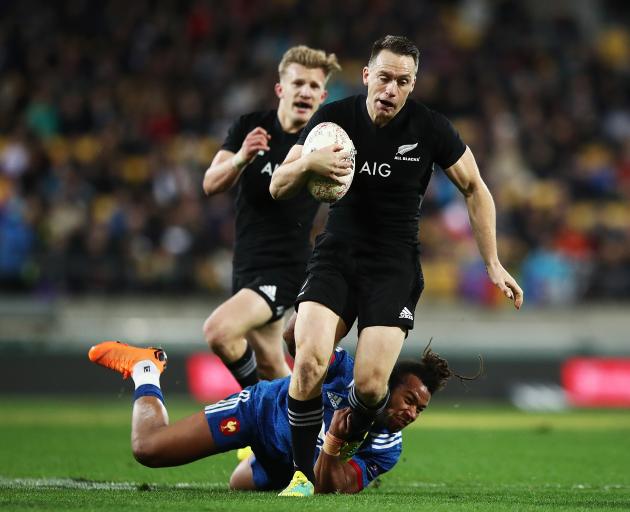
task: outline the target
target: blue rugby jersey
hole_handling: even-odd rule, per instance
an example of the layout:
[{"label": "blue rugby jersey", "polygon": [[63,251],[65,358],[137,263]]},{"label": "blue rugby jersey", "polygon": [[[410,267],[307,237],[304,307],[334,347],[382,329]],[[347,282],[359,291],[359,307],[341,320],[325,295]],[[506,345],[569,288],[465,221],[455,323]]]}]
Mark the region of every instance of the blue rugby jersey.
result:
[{"label": "blue rugby jersey", "polygon": [[[287,414],[287,402],[289,378],[260,383],[250,389],[256,416],[257,439],[251,441],[252,447],[256,456],[256,461],[253,465],[255,481],[260,488],[279,488],[286,485],[285,479],[293,473],[290,430]],[[357,473],[357,481],[361,490],[379,475],[389,471],[398,462],[402,449],[402,436],[400,432],[393,433],[385,428],[374,428],[349,463],[353,466]],[[342,348],[337,348],[333,354],[323,389],[324,424],[317,440],[316,458],[317,457],[335,410],[349,406],[348,392],[353,380],[354,359]],[[267,475],[256,471],[258,463]]]}]

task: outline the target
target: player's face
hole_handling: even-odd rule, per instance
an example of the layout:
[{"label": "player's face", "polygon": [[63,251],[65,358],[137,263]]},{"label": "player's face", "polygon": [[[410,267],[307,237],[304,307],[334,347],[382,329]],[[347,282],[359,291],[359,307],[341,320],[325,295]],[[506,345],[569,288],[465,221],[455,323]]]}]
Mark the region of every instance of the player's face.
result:
[{"label": "player's face", "polygon": [[431,396],[427,388],[418,377],[412,374],[407,374],[399,385],[391,391],[391,398],[382,418],[378,421],[393,432],[398,432],[413,422],[424,409],[428,406]]},{"label": "player's face", "polygon": [[413,57],[406,55],[398,55],[387,50],[383,50],[376,57],[371,64],[363,69],[363,81],[367,88],[367,107],[371,118],[378,127],[386,124],[397,115],[404,105],[415,84],[416,67]]},{"label": "player's face", "polygon": [[301,129],[309,120],[325,99],[327,95],[325,88],[325,72],[320,68],[308,68],[296,63],[291,63],[286,69],[275,89],[277,95],[280,100],[278,108],[279,118],[289,123],[291,127]]}]

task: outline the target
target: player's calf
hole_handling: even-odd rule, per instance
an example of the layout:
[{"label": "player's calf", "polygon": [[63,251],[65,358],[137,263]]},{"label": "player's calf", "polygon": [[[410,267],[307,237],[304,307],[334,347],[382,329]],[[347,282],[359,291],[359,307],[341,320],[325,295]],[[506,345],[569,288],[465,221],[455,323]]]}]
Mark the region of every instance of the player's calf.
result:
[{"label": "player's calf", "polygon": [[226,322],[216,317],[216,315],[212,315],[206,319],[203,325],[203,331],[204,337],[210,349],[220,357],[229,361],[238,358],[238,352],[241,351],[238,342],[243,340],[244,333],[234,332],[233,327]]},{"label": "player's calf", "polygon": [[292,373],[284,358],[284,353],[277,356],[267,357],[267,354],[263,353],[256,357],[258,374],[262,379],[269,380],[286,377]]},{"label": "player's calf", "polygon": [[377,369],[373,369],[368,376],[363,373],[355,372],[354,385],[354,394],[358,400],[369,408],[373,407],[382,402],[383,398],[387,396],[388,392],[388,381],[389,375],[385,375]]},{"label": "player's calf", "polygon": [[[166,367],[167,357],[165,352],[160,348],[150,347],[146,348],[136,347],[116,341],[105,341],[90,348],[88,356],[92,362],[121,373],[125,379],[131,376],[135,386],[134,397],[134,411],[132,423],[132,451],[135,458],[142,464],[149,467],[160,467],[164,465],[160,459],[161,450],[152,434],[168,424],[168,418],[164,405],[164,400],[160,386],[160,376]],[[140,414],[136,414],[137,407],[142,409]]]}]

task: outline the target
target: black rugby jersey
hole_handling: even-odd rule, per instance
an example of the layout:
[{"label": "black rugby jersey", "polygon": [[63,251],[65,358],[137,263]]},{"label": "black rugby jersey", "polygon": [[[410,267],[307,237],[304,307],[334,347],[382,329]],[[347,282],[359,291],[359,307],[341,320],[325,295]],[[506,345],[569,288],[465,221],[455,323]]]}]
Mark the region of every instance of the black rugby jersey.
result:
[{"label": "black rugby jersey", "polygon": [[371,247],[416,244],[421,203],[431,176],[434,162],[443,168],[451,167],[462,156],[466,148],[459,135],[447,118],[419,103],[409,99],[399,113],[384,128],[375,126],[368,114],[365,95],[358,95],[325,105],[312,118],[301,134],[297,144],[303,145],[310,130],[321,122],[333,122],[344,128],[357,149],[353,182],[347,194],[331,206],[326,228],[328,232],[341,235],[356,242],[367,242]]},{"label": "black rugby jersey", "polygon": [[275,201],[270,195],[269,188],[272,173],[284,160],[288,152],[297,141],[299,133],[292,134],[284,132],[278,119],[276,109],[271,111],[251,113],[240,117],[231,127],[221,149],[235,153],[239,151],[245,138],[250,131],[259,126],[265,129],[271,136],[269,143],[270,151],[258,156],[243,171],[237,183],[236,208],[236,231],[233,264],[235,271],[246,271],[279,266],[305,264],[311,252],[309,238],[313,220],[319,205],[306,190],[301,191],[297,196],[288,200]]}]

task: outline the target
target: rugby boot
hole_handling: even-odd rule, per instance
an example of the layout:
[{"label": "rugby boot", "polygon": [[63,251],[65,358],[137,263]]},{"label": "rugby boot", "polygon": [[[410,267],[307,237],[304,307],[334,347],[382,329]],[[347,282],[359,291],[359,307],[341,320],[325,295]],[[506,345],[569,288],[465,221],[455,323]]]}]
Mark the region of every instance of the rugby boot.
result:
[{"label": "rugby boot", "polygon": [[131,375],[134,365],[140,361],[149,360],[153,362],[161,373],[166,369],[167,359],[167,355],[163,349],[154,347],[142,348],[136,347],[117,341],[104,341],[90,348],[88,355],[90,361],[109,368],[122,374],[124,380]]},{"label": "rugby boot", "polygon": [[296,471],[290,483],[283,491],[278,494],[278,496],[299,497],[308,497],[314,495],[314,486],[301,471]]},{"label": "rugby boot", "polygon": [[340,458],[346,462],[350,460],[356,453],[365,440],[368,434],[367,430],[366,432],[359,434],[358,438],[353,440],[349,440],[345,442],[342,446],[340,450]]}]

